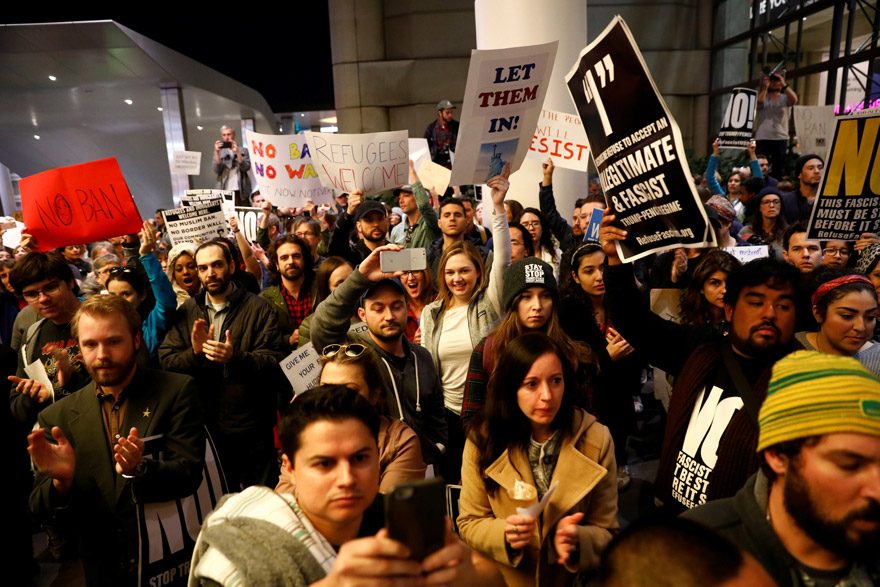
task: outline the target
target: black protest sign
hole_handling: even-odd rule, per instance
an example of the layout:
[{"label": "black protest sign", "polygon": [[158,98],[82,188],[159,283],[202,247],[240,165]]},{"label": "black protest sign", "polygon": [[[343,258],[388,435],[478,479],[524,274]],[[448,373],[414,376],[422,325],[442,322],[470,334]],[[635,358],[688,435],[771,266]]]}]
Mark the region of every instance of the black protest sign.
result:
[{"label": "black protest sign", "polygon": [[720,149],[746,149],[751,141],[755,115],[757,94],[754,89],[738,87],[733,89],[718,137],[720,141]]},{"label": "black protest sign", "polygon": [[259,219],[262,213],[262,209],[254,207],[236,207],[235,212],[238,218],[239,229],[243,232],[247,241],[251,243],[257,242],[257,231]]},{"label": "black protest sign", "polygon": [[[139,547],[138,556],[138,586],[155,587],[186,586],[188,581],[190,563],[194,547],[202,525],[205,519],[228,489],[212,440],[209,435],[206,440],[205,459],[202,474],[202,480],[196,492],[188,496],[164,502],[137,504],[137,518]],[[145,453],[147,458],[160,459],[160,452],[155,450],[154,454]]]},{"label": "black protest sign", "polygon": [[825,171],[811,215],[808,227],[808,239],[855,241],[865,232],[880,233],[880,131],[880,114],[838,118],[831,147],[825,166]]},{"label": "black protest sign", "polygon": [[618,15],[597,39],[583,50],[566,79],[588,137],[588,141],[606,198],[617,217],[616,224],[628,230],[627,239],[618,242],[618,253],[623,261],[629,262],[655,252],[678,247],[700,247],[715,240],[686,165],[685,152],[679,130],[649,73],[630,31]]},{"label": "black protest sign", "polygon": [[222,209],[222,202],[218,199],[179,208],[162,211],[168,236],[173,245],[183,242],[204,242],[215,238],[228,236],[228,228]]}]

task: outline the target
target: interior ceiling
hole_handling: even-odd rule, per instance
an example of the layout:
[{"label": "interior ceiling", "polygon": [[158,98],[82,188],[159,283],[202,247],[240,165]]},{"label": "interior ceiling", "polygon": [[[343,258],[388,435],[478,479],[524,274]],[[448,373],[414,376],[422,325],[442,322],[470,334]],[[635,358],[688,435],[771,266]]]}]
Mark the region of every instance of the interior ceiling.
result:
[{"label": "interior ceiling", "polygon": [[150,216],[154,208],[171,205],[171,185],[160,99],[160,87],[180,87],[183,94],[188,150],[202,151],[202,175],[193,178],[194,187],[213,187],[214,180],[210,171],[210,154],[222,123],[237,127],[237,120],[252,117],[257,131],[271,133],[279,125],[261,94],[183,55],[154,42],[113,21],[86,22],[25,25],[0,25],[0,162],[22,177],[52,168],[116,156],[143,216]]}]

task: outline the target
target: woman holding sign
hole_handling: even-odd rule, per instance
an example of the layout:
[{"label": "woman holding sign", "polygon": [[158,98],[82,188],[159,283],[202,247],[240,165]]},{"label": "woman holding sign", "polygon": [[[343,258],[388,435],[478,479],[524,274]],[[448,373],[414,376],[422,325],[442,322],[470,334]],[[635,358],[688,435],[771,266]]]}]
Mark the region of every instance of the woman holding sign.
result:
[{"label": "woman holding sign", "polygon": [[[717,180],[716,174],[720,160],[720,139],[716,138],[713,144],[713,154],[710,156],[705,175],[707,185],[713,195],[725,195],[736,209],[737,216],[740,221],[745,221],[745,205],[740,200],[742,183],[746,178],[741,171],[733,171],[728,177],[725,190]],[[747,149],[749,157],[749,167],[752,177],[763,178],[763,173],[756,156],[755,141],[751,140]]]},{"label": "woman holding sign", "polygon": [[788,225],[785,220],[780,192],[774,188],[766,188],[758,194],[758,206],[749,224],[744,227],[738,236],[752,245],[768,245],[771,256],[779,260],[783,260],[783,238]]},{"label": "woman holding sign", "polygon": [[572,391],[577,384],[564,350],[544,333],[527,333],[508,344],[490,380],[486,407],[475,422],[465,446],[458,525],[462,539],[472,548],[497,561],[507,585],[557,585],[574,583],[573,573],[594,568],[611,538],[611,531],[617,528],[617,490],[613,442],[609,430],[588,413],[575,407]]},{"label": "woman holding sign", "polygon": [[494,206],[492,221],[492,236],[495,242],[491,279],[486,273],[481,254],[473,245],[466,241],[451,245],[444,251],[438,266],[439,293],[436,300],[424,308],[421,317],[422,345],[430,351],[442,384],[449,434],[443,477],[452,484],[459,479],[464,436],[460,416],[467,373],[473,349],[495,326],[503,312],[502,299],[504,270],[511,264],[510,236],[503,202],[509,187],[509,167],[505,166],[503,173],[488,181]]}]

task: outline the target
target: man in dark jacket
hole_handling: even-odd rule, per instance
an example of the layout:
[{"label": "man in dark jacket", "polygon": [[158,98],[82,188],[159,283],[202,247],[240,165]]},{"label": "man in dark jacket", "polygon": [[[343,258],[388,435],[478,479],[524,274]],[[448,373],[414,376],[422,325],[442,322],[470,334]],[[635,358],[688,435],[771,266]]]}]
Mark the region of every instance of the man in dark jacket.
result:
[{"label": "man in dark jacket", "polygon": [[733,498],[719,500],[687,512],[686,516],[719,532],[756,557],[781,587],[813,585],[880,585],[880,397],[880,382],[854,358],[802,350],[780,360],[774,367],[766,400],[760,409],[758,446],[762,467]]},{"label": "man in dark jacket", "polygon": [[442,100],[437,105],[437,118],[427,126],[424,137],[427,140],[432,161],[449,169],[452,165],[450,151],[455,152],[459,122],[453,119],[455,106],[448,100]]},{"label": "man in dark jacket", "polygon": [[274,445],[273,429],[276,417],[277,391],[285,387],[278,362],[283,358],[284,343],[275,313],[268,302],[231,283],[235,267],[228,249],[215,241],[207,241],[196,250],[195,259],[204,291],[188,300],[179,308],[176,324],[169,331],[159,350],[160,361],[164,369],[192,375],[199,386],[209,428],[231,491],[256,484],[274,486],[277,482],[278,468]]},{"label": "man in dark jacket", "polygon": [[[330,241],[328,256],[340,256],[349,261],[352,265],[356,265],[378,247],[387,243],[387,237],[389,230],[389,222],[387,212],[383,204],[375,200],[365,200],[362,191],[354,191],[349,194],[348,201],[348,208],[338,216]],[[355,227],[360,235],[356,244],[351,243],[351,233]]]}]

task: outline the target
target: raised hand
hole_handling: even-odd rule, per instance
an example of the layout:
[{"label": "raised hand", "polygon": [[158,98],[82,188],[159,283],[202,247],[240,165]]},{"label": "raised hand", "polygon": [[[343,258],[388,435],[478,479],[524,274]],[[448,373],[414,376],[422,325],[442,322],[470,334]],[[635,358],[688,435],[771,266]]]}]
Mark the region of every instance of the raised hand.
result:
[{"label": "raised hand", "polygon": [[28,452],[37,470],[51,477],[57,491],[62,495],[69,491],[74,477],[76,460],[73,448],[60,428],[56,426],[51,429],[51,433],[56,442],[55,444],[49,442],[45,436],[45,429],[37,429],[28,434]]},{"label": "raised hand", "polygon": [[125,475],[133,475],[141,461],[144,448],[144,444],[143,440],[139,438],[138,428],[132,427],[127,437],[120,437],[114,447],[114,459],[116,463],[115,469],[118,474]]}]

